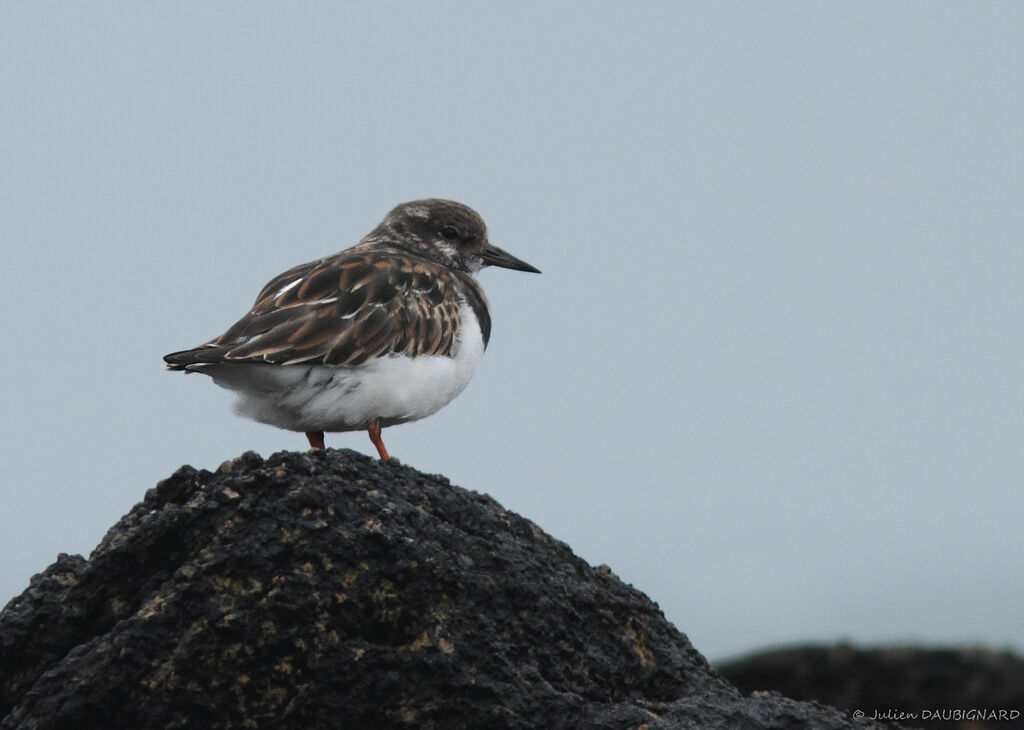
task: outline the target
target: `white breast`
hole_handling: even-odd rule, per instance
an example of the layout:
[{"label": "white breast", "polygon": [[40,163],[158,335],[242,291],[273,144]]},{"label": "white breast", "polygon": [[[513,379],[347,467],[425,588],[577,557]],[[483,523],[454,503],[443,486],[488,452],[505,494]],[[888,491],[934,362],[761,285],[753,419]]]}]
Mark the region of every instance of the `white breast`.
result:
[{"label": "white breast", "polygon": [[344,431],[362,429],[370,420],[379,420],[383,426],[418,420],[434,413],[454,399],[469,383],[484,352],[484,344],[478,321],[470,305],[463,303],[460,309],[460,327],[451,356],[419,356],[414,358],[396,355],[375,359],[355,367],[332,367],[321,365],[283,365],[228,363],[205,370],[220,385],[239,393],[235,411],[245,417],[294,431]]}]

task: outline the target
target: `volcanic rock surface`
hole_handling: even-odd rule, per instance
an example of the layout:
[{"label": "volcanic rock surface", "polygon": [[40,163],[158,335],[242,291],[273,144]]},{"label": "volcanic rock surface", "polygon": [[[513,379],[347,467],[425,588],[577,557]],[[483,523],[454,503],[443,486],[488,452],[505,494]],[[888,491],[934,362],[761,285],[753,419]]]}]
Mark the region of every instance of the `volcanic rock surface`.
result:
[{"label": "volcanic rock surface", "polygon": [[722,664],[718,667],[721,673],[745,692],[774,690],[796,699],[821,701],[853,712],[862,711],[866,716],[898,719],[904,725],[932,730],[1007,730],[1012,727],[1024,727],[1024,659],[1010,651],[998,651],[982,647],[944,647],[891,646],[870,648],[839,644],[793,646],[754,653]]},{"label": "volcanic rock surface", "polygon": [[453,486],[445,479],[349,452],[278,453],[265,460],[250,452],[212,472],[183,467],[158,485],[110,530],[88,560],[63,554],[0,613],[0,715],[2,728],[589,728],[665,730],[672,728],[879,728],[817,703],[802,703],[764,692],[746,698],[716,673],[652,601],[602,567],[593,568],[528,520],[505,510],[492,498]]}]

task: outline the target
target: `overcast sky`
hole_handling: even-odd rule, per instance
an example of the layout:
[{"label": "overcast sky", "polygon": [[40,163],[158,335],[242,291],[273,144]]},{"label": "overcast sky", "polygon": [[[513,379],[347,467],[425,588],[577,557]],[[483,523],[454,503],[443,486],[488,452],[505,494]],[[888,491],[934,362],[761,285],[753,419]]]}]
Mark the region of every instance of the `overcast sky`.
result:
[{"label": "overcast sky", "polygon": [[[3,243],[3,475],[0,484],[0,605],[63,552],[88,554],[120,516],[183,462],[210,469],[243,452],[306,448],[304,437],[233,417],[230,396],[206,379],[163,372],[161,356],[216,336],[245,312],[263,284],[282,270],[355,244],[395,203],[422,197],[451,197],[475,207],[489,224],[492,241],[543,270],[542,277],[495,269],[482,272],[494,322],[491,345],[467,392],[433,418],[384,431],[389,450],[403,462],[490,495],[648,594],[712,660],[771,643],[807,640],[974,642],[1023,649],[1021,556],[1024,552],[1024,293],[1024,4],[1016,2],[670,2],[3,3],[0,13],[0,237]],[[327,434],[328,445],[375,453],[365,434]]]}]

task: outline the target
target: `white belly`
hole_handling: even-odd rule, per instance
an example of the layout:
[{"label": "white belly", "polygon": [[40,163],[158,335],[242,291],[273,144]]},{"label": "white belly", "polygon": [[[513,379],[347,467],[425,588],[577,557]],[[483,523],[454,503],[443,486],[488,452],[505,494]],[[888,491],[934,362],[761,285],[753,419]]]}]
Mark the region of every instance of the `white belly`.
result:
[{"label": "white belly", "polygon": [[322,365],[276,365],[256,363],[223,363],[202,369],[219,385],[239,393],[235,408],[238,414],[260,422],[295,431],[346,431],[363,429],[371,420],[379,420],[382,426],[414,421],[435,413],[462,392],[473,376],[484,351],[484,344],[477,318],[467,303],[460,308],[460,328],[451,356],[388,356],[353,367],[333,367]]}]

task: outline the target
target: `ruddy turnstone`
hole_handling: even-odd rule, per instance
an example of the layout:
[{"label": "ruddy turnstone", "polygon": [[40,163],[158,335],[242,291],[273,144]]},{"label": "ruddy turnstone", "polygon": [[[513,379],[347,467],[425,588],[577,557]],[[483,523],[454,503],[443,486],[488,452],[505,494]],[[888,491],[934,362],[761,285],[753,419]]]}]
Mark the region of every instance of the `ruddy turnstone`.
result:
[{"label": "ruddy turnstone", "polygon": [[273,279],[262,289],[250,311],[222,335],[195,348],[166,355],[167,369],[208,374],[215,383],[238,393],[237,414],[288,430],[305,432],[312,449],[324,449],[324,433],[366,429],[382,460],[390,458],[380,435],[381,428],[428,417],[453,400],[468,384],[488,343],[491,325],[487,301],[475,274],[488,265],[540,274],[539,270],[490,243],[483,219],[468,206],[448,200],[428,199],[401,204],[355,246],[328,257],[294,267]]}]

